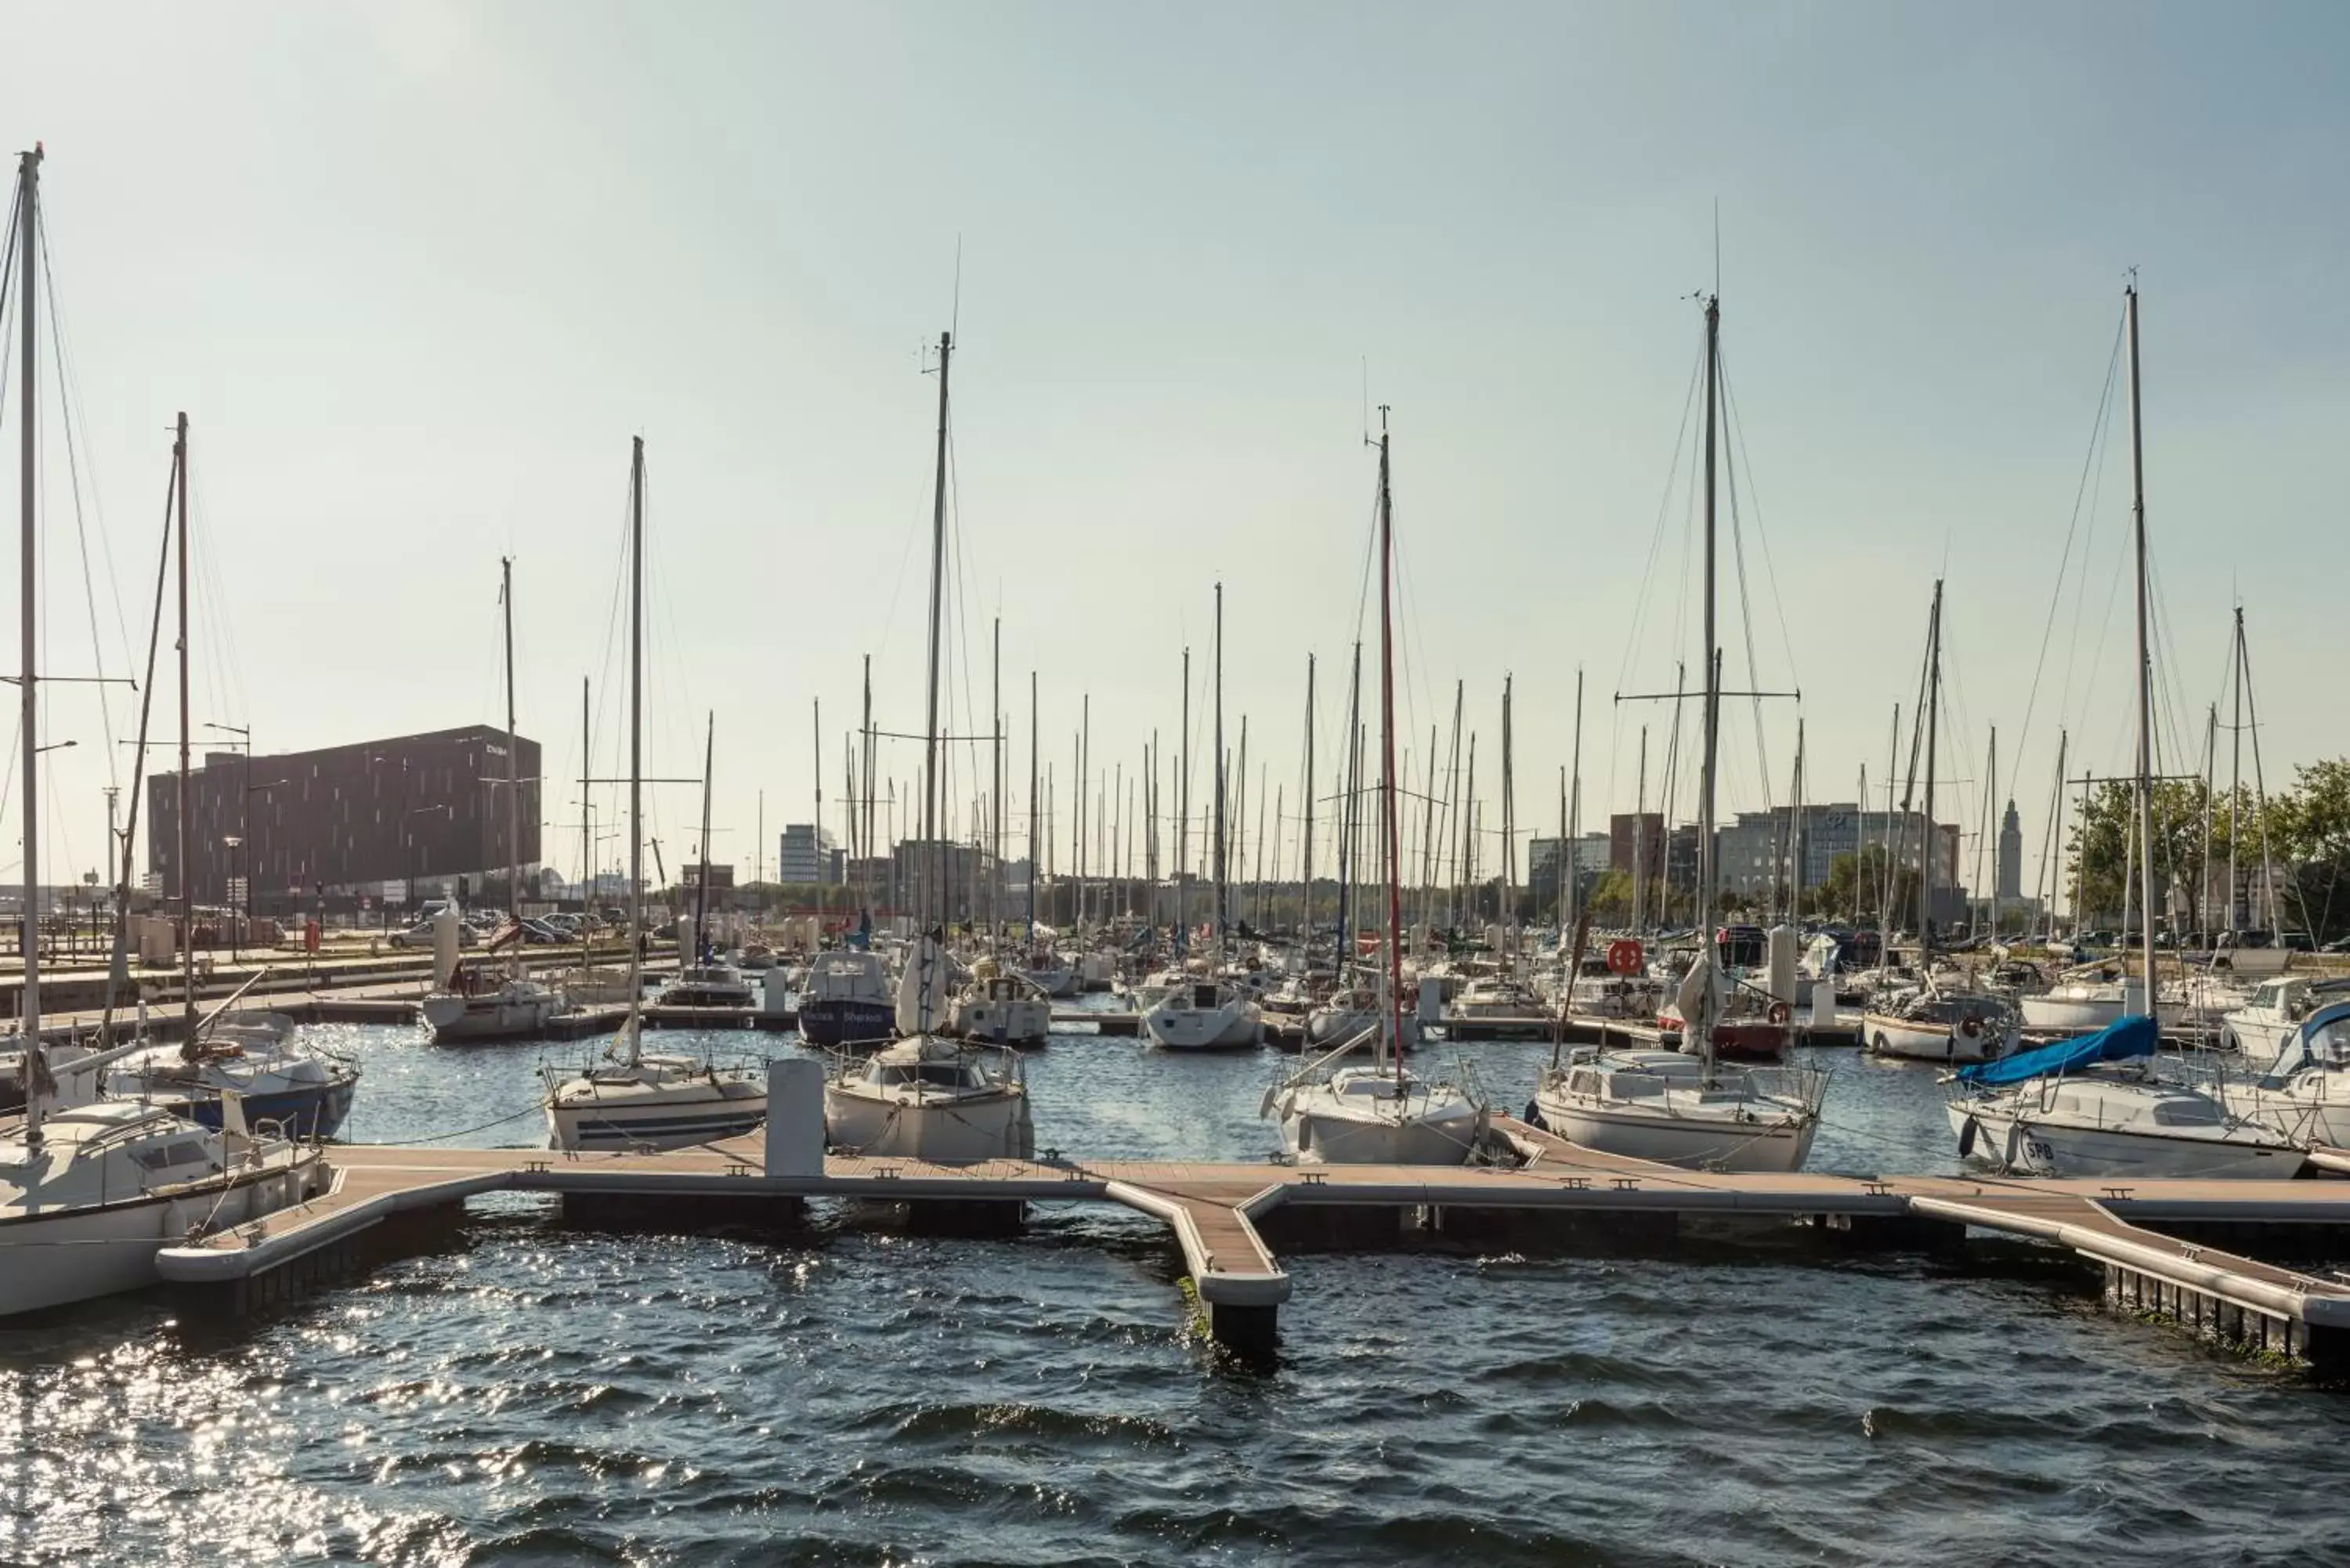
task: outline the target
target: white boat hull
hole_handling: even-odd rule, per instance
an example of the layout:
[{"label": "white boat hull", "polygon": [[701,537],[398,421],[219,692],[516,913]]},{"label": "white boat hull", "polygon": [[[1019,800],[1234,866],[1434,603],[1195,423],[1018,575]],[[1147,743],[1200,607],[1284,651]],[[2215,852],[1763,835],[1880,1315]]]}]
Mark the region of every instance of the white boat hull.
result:
[{"label": "white boat hull", "polygon": [[1285,1150],[1301,1164],[1328,1163],[1458,1166],[1466,1162],[1482,1139],[1487,1117],[1452,1088],[1414,1089],[1399,1106],[1393,1099],[1365,1105],[1366,1096],[1336,1094],[1326,1085],[1316,1085],[1291,1092],[1282,1107],[1282,1136]]},{"label": "white boat hull", "polygon": [[1888,1016],[1870,1014],[1864,1017],[1865,1036],[1872,1054],[1896,1058],[1942,1063],[1972,1063],[1987,1060],[1991,1035],[1988,1030],[1973,1038],[1942,1024],[1923,1024]]},{"label": "white boat hull", "polygon": [[1238,1049],[1256,1046],[1263,1042],[1262,1012],[1253,1002],[1237,1001],[1214,1009],[1177,1006],[1163,1002],[1144,1015],[1143,1025],[1151,1043],[1170,1050]]},{"label": "white boat hull", "polygon": [[2121,999],[2099,997],[2068,997],[2054,994],[2022,997],[2018,1004],[2024,1029],[2034,1032],[2077,1033],[2104,1028],[2123,1016],[2125,1003]]},{"label": "white boat hull", "polygon": [[574,1080],[560,1085],[546,1106],[551,1147],[564,1150],[675,1149],[693,1147],[750,1133],[764,1123],[767,1105],[764,1082],[756,1075],[704,1070],[689,1072],[667,1071],[636,1081],[627,1080],[619,1070]]},{"label": "white boat hull", "polygon": [[0,1318],[148,1287],[160,1282],[155,1257],[162,1248],[182,1244],[199,1224],[216,1231],[294,1206],[323,1184],[328,1172],[315,1158],[306,1155],[223,1192],[217,1183],[175,1196],[149,1196],[101,1208],[68,1208],[0,1220]]},{"label": "white boat hull", "polygon": [[1792,1116],[1777,1122],[1742,1123],[1724,1117],[1676,1116],[1603,1106],[1578,1099],[1538,1091],[1534,1102],[1545,1128],[1569,1142],[1603,1153],[1687,1168],[1739,1172],[1780,1173],[1799,1170],[1808,1157],[1817,1121]]},{"label": "white boat hull", "polygon": [[453,1044],[470,1041],[526,1037],[540,1033],[563,1005],[563,997],[551,992],[525,997],[475,996],[433,993],[425,998],[421,1007],[425,1022],[433,1028],[435,1044]]},{"label": "white boat hull", "polygon": [[1003,1001],[984,998],[958,1003],[953,1028],[962,1038],[1002,1045],[1031,1045],[1044,1044],[1049,1036],[1052,1013],[1049,1003],[1040,1000]]},{"label": "white boat hull", "polygon": [[[2232,1139],[2192,1139],[2059,1123],[2027,1116],[2021,1118],[1980,1102],[1950,1102],[1947,1115],[1967,1157],[2004,1168],[2063,1178],[2197,1179],[2291,1179],[2303,1163],[2300,1149]],[[1970,1120],[1976,1127],[1970,1140],[1966,1130]]]},{"label": "white boat hull", "polygon": [[1022,1087],[1009,1086],[974,1095],[930,1092],[909,1088],[876,1089],[862,1083],[829,1083],[824,1098],[827,1143],[841,1152],[869,1157],[910,1158],[941,1164],[968,1164],[994,1159],[1033,1158],[1034,1134],[1027,1096]]}]

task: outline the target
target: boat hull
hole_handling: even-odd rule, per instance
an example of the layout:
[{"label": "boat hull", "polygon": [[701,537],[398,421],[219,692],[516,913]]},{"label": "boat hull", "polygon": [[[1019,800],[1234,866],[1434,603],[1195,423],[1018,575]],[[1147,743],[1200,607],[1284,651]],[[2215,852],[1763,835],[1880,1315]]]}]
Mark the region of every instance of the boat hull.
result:
[{"label": "boat hull", "polygon": [[1159,1006],[1144,1014],[1143,1026],[1152,1044],[1171,1050],[1217,1050],[1253,1048],[1262,1043],[1263,1028],[1261,1014],[1253,1003],[1237,1003],[1213,1009]]},{"label": "boat hull", "polygon": [[2071,998],[2054,995],[2025,996],[2017,1002],[2024,1029],[2032,1031],[2060,1032],[2086,1032],[2106,1027],[2123,1016],[2123,1000],[2096,997]]},{"label": "boat hull", "polygon": [[[335,1137],[348,1117],[355,1095],[357,1077],[348,1076],[316,1085],[305,1085],[282,1091],[242,1096],[243,1113],[248,1128],[257,1129],[265,1123],[275,1124],[296,1140]],[[175,1097],[152,1094],[145,1097],[151,1103],[171,1109],[173,1114],[216,1131],[224,1126],[223,1100],[217,1096]]]},{"label": "boat hull", "polygon": [[751,1133],[765,1121],[767,1101],[764,1087],[750,1080],[712,1076],[704,1079],[669,1083],[650,1093],[642,1085],[614,1085],[589,1097],[549,1104],[547,1113],[551,1147],[568,1151],[685,1148]]},{"label": "boat hull", "polygon": [[[2226,1139],[2190,1139],[2055,1123],[1961,1100],[1951,1102],[1946,1111],[1964,1157],[2003,1168],[2054,1177],[2095,1178],[2248,1179],[2293,1178],[2304,1161],[2301,1149]],[[1972,1137],[1967,1133],[1970,1122],[1976,1124]]]},{"label": "boat hull", "polygon": [[1901,1059],[1941,1063],[1974,1063],[1988,1059],[1989,1032],[1971,1037],[1943,1024],[1923,1024],[1887,1015],[1868,1014],[1864,1019],[1865,1037],[1873,1054]]},{"label": "boat hull", "polygon": [[976,1000],[960,1004],[955,1014],[955,1031],[964,1039],[1014,1046],[1043,1044],[1048,1040],[1052,1015],[1049,1004],[1041,1001]]},{"label": "boat hull", "polygon": [[1362,1096],[1340,1096],[1320,1087],[1298,1092],[1284,1108],[1282,1136],[1285,1150],[1300,1163],[1459,1166],[1466,1162],[1482,1140],[1486,1120],[1482,1112],[1457,1095],[1437,1096],[1417,1094],[1408,1097],[1401,1114],[1392,1108],[1376,1109],[1344,1103]]},{"label": "boat hull", "polygon": [[891,1000],[825,998],[803,1002],[798,1013],[799,1033],[806,1043],[828,1049],[853,1045],[877,1048],[895,1039],[895,1006]]},{"label": "boat hull", "polygon": [[1799,1170],[1809,1155],[1817,1123],[1793,1117],[1773,1124],[1741,1124],[1723,1119],[1674,1116],[1620,1111],[1540,1091],[1534,1102],[1543,1127],[1565,1140],[1598,1152],[1691,1168],[1701,1168],[1732,1172],[1783,1173]]},{"label": "boat hull", "polygon": [[827,1085],[824,1102],[827,1143],[841,1152],[869,1157],[910,1158],[941,1164],[972,1164],[993,1159],[1033,1158],[1035,1143],[1027,1096],[1022,1088],[1009,1087],[975,1095],[954,1096],[902,1091],[867,1092],[865,1085],[835,1082]]},{"label": "boat hull", "polygon": [[533,1037],[542,1033],[562,1005],[562,997],[550,993],[528,998],[464,997],[438,994],[426,997],[421,1009],[425,1022],[434,1029],[434,1044],[456,1044]]}]

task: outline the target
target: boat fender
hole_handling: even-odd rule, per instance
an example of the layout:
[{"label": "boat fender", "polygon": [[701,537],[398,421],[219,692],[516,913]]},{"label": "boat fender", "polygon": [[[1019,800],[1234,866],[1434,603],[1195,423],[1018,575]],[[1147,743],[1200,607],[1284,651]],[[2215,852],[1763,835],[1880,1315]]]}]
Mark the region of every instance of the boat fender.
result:
[{"label": "boat fender", "polygon": [[1960,1032],[1970,1040],[1981,1038],[1984,1025],[1982,1016],[1971,1012],[1965,1014],[1960,1022]]},{"label": "boat fender", "polygon": [[1548,1130],[1539,1110],[1538,1100],[1529,1099],[1521,1118],[1527,1126],[1539,1130]]},{"label": "boat fender", "polygon": [[1788,1023],[1792,1015],[1790,1006],[1784,1002],[1775,1002],[1769,1007],[1768,1017],[1770,1023],[1783,1025]]},{"label": "boat fender", "polygon": [[1975,1145],[1980,1129],[1980,1124],[1974,1116],[1969,1115],[1961,1127],[1959,1139],[1959,1156],[1963,1159],[1970,1156]]},{"label": "boat fender", "polygon": [[2011,1170],[2022,1168],[2018,1162],[2018,1157],[2022,1150],[2021,1146],[2023,1140],[2023,1127],[2021,1119],[2011,1121],[2003,1151],[2002,1163],[2003,1168]]}]

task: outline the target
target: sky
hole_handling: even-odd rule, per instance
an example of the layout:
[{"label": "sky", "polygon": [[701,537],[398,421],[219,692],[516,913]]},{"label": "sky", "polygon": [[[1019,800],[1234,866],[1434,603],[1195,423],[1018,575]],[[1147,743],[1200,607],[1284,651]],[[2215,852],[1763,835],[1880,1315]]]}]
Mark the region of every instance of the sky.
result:
[{"label": "sky", "polygon": [[[250,727],[262,753],[502,719],[497,577],[514,557],[518,722],[562,778],[582,774],[581,680],[591,682],[596,777],[621,768],[629,440],[649,452],[647,772],[698,777],[703,722],[715,716],[714,857],[751,872],[814,806],[818,722],[829,824],[869,653],[879,727],[921,729],[940,331],[955,331],[946,719],[957,735],[988,730],[991,626],[1000,616],[1013,855],[1025,836],[1031,671],[1066,869],[1074,737],[1089,700],[1092,773],[1136,774],[1154,730],[1172,757],[1191,648],[1195,753],[1207,750],[1214,584],[1223,583],[1226,738],[1298,815],[1307,655],[1318,659],[1317,794],[1333,788],[1354,640],[1377,695],[1378,600],[1367,588],[1379,404],[1394,435],[1399,751],[1417,782],[1461,682],[1486,824],[1499,829],[1502,687],[1510,679],[1519,828],[1554,832],[1582,672],[1584,821],[1633,805],[1642,723],[1657,792],[1670,711],[1617,695],[1663,691],[1700,656],[1688,407],[1707,290],[1720,289],[1738,518],[1720,517],[1725,686],[1802,693],[1724,709],[1722,811],[1786,800],[1800,721],[1814,801],[1882,790],[1893,705],[1913,713],[1931,584],[1948,580],[1939,815],[1976,827],[1997,726],[2000,795],[2018,798],[2033,883],[2063,729],[2070,774],[2132,762],[2127,420],[2114,358],[2124,285],[2136,268],[2165,767],[2200,770],[2207,704],[2224,704],[2231,608],[2246,610],[2266,779],[2345,750],[2329,643],[2350,550],[2331,462],[2350,410],[2350,327],[2328,298],[2350,236],[2350,12],[2332,5],[1286,5],[398,4],[21,5],[0,73],[16,151],[36,140],[71,421],[43,348],[43,671],[119,676],[143,654],[172,415],[190,413],[195,516],[194,722]],[[127,691],[45,687],[44,862],[97,866],[107,784],[129,779]],[[577,868],[577,787],[549,787],[548,859]],[[661,784],[650,832],[683,845],[698,794]],[[943,788],[963,831],[986,764],[960,754]],[[890,742],[884,775],[918,790],[920,745]],[[17,467],[13,359],[0,466]]]}]

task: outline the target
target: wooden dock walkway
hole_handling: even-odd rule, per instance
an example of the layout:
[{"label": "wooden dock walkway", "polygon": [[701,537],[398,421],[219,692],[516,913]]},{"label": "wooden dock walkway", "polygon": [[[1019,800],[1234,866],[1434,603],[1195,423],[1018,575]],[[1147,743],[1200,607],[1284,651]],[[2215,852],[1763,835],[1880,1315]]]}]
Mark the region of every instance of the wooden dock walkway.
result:
[{"label": "wooden dock walkway", "polygon": [[2147,1227],[2350,1226],[2350,1181],[2145,1181],[2126,1185],[2001,1179],[1705,1173],[1604,1156],[1503,1116],[1495,1128],[1502,1146],[1525,1162],[1451,1168],[1042,1158],[948,1167],[908,1159],[849,1158],[775,1148],[759,1134],[686,1151],[639,1155],[349,1146],[333,1148],[334,1185],[304,1206],[162,1252],[159,1265],[167,1281],[229,1288],[241,1301],[393,1217],[501,1190],[551,1192],[592,1210],[599,1200],[622,1200],[682,1227],[724,1216],[795,1216],[810,1198],[1015,1212],[1025,1202],[1081,1200],[1114,1203],[1153,1216],[1171,1228],[1212,1336],[1244,1354],[1269,1354],[1292,1282],[1258,1227],[1272,1213],[1317,1232],[1326,1224],[1303,1211],[1336,1208],[1394,1211],[1397,1220],[1443,1229],[1501,1216],[1514,1223],[1615,1223],[1647,1241],[1670,1241],[1684,1220],[1734,1220],[1841,1232],[1851,1241],[1892,1248],[1961,1245],[1970,1230],[2027,1238],[2065,1247],[2105,1270],[2107,1297],[2126,1310],[2157,1310],[2218,1335],[2319,1361],[2350,1355],[2350,1282],[2318,1279]]}]

